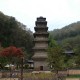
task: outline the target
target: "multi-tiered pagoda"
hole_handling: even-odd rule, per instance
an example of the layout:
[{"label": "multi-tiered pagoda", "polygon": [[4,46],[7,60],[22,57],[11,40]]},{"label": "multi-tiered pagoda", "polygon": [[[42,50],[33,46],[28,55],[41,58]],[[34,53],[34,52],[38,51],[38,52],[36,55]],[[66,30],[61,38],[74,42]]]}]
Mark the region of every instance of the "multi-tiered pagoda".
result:
[{"label": "multi-tiered pagoda", "polygon": [[34,36],[34,45],[35,43],[33,50],[34,50],[34,54],[33,58],[34,62],[34,66],[35,70],[47,70],[48,69],[47,65],[48,67],[47,63],[46,58],[47,60],[47,55],[48,41],[48,31],[47,33],[48,30],[46,18],[41,17],[37,18],[37,19],[36,23],[35,21],[36,27],[34,27],[35,31]]}]

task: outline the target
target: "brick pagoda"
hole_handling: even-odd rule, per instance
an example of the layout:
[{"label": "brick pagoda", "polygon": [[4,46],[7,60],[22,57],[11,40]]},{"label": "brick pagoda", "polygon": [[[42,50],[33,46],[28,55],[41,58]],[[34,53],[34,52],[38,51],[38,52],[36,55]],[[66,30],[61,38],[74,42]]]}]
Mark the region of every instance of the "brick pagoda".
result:
[{"label": "brick pagoda", "polygon": [[35,28],[34,26],[35,31],[34,36],[34,47],[33,48],[34,52],[34,56],[32,57],[34,61],[34,66],[35,70],[47,70],[48,69],[47,60],[46,62],[47,57],[47,53],[48,43],[48,31],[47,33],[48,30],[46,18],[40,17],[36,19],[38,20],[35,22],[36,26]]}]

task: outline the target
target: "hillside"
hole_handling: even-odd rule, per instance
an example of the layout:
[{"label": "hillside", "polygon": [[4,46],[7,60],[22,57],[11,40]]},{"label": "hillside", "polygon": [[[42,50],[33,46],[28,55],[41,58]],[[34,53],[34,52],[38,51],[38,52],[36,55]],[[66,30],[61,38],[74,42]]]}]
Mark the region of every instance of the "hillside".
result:
[{"label": "hillside", "polygon": [[56,40],[60,40],[71,37],[76,37],[74,36],[80,35],[80,20],[79,22],[73,23],[64,27],[61,29],[56,29],[52,31],[50,31],[50,35]]},{"label": "hillside", "polygon": [[71,48],[78,46],[80,43],[80,21],[78,21],[78,22],[70,24],[66,26],[61,29],[56,29],[52,31],[50,31],[50,34],[52,38],[60,43],[61,43],[61,45],[65,46],[66,44],[70,44],[69,45],[73,47]]},{"label": "hillside", "polygon": [[9,16],[6,15],[1,12],[0,13],[0,45],[1,43],[2,47],[6,47],[14,45],[13,46],[19,47],[26,51],[26,53],[29,53],[27,54],[31,53],[32,45],[33,47],[33,41],[32,43],[33,39],[32,32],[27,28],[25,27],[27,26],[22,23],[16,20],[15,17]]}]

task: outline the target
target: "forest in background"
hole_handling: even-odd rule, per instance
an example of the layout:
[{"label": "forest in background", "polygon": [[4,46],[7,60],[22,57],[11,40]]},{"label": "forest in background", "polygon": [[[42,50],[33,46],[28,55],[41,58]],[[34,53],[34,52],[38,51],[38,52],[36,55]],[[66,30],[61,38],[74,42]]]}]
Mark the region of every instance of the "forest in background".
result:
[{"label": "forest in background", "polygon": [[48,55],[49,64],[53,65],[52,66],[52,69],[56,68],[55,69],[55,70],[68,69],[76,68],[80,69],[80,21],[73,23],[66,26],[60,29],[56,29],[52,31],[49,31],[50,36],[48,36],[52,39],[49,44],[50,49],[49,47],[49,53],[48,51],[49,55],[48,53],[49,57]]},{"label": "forest in background", "polygon": [[80,45],[80,21],[73,23],[66,26],[61,29],[56,29],[52,31],[49,31],[51,37],[56,41],[63,47],[64,47],[64,48],[68,46],[69,48],[69,45],[71,49],[72,49]]},{"label": "forest in background", "polygon": [[[30,54],[27,56],[31,56],[32,55],[33,39],[33,33],[27,26],[20,22],[15,19],[15,17],[10,16],[6,15],[1,12],[0,13],[0,42],[2,47],[4,47],[4,48],[12,45],[18,47],[22,48],[22,49],[27,52],[26,53]],[[65,49],[68,48],[73,49],[79,46],[80,44],[80,21],[73,23],[66,26],[61,29],[54,29],[53,31],[49,31],[49,34],[52,39],[53,39],[60,45]]]},{"label": "forest in background", "polygon": [[[79,67],[80,65],[80,22],[78,21],[79,22],[73,23],[71,24],[66,26],[61,29],[56,29],[52,31],[49,31],[49,40],[48,59],[50,67],[52,66],[52,68],[56,70],[60,70],[66,68],[66,69],[68,68]],[[18,48],[21,48],[26,56],[25,60],[26,59],[31,59],[31,57],[33,54],[32,48],[34,44],[33,41],[33,33],[29,28],[28,30],[27,26],[22,23],[18,21],[13,17],[12,16],[8,16],[4,14],[1,11],[0,13],[0,41],[1,47],[5,48],[10,46],[14,46]],[[64,54],[66,49],[67,50],[69,51],[70,50],[74,51],[75,55],[71,54],[72,55],[68,55]]]},{"label": "forest in background", "polygon": [[15,46],[21,48],[22,48],[23,51],[27,54],[28,58],[32,55],[33,40],[33,35],[32,37],[33,34],[31,30],[27,28],[27,26],[22,23],[17,21],[14,17],[10,16],[8,16],[4,14],[1,12],[0,13],[0,43],[3,48],[5,48],[11,46]]}]

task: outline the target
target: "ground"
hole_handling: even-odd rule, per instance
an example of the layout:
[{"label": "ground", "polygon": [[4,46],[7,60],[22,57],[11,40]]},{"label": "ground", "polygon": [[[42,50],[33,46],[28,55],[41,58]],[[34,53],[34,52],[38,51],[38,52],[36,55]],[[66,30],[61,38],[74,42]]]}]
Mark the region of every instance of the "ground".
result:
[{"label": "ground", "polygon": [[0,78],[0,80],[18,80],[18,78]]},{"label": "ground", "polygon": [[68,78],[65,80],[80,80],[80,78]]}]

